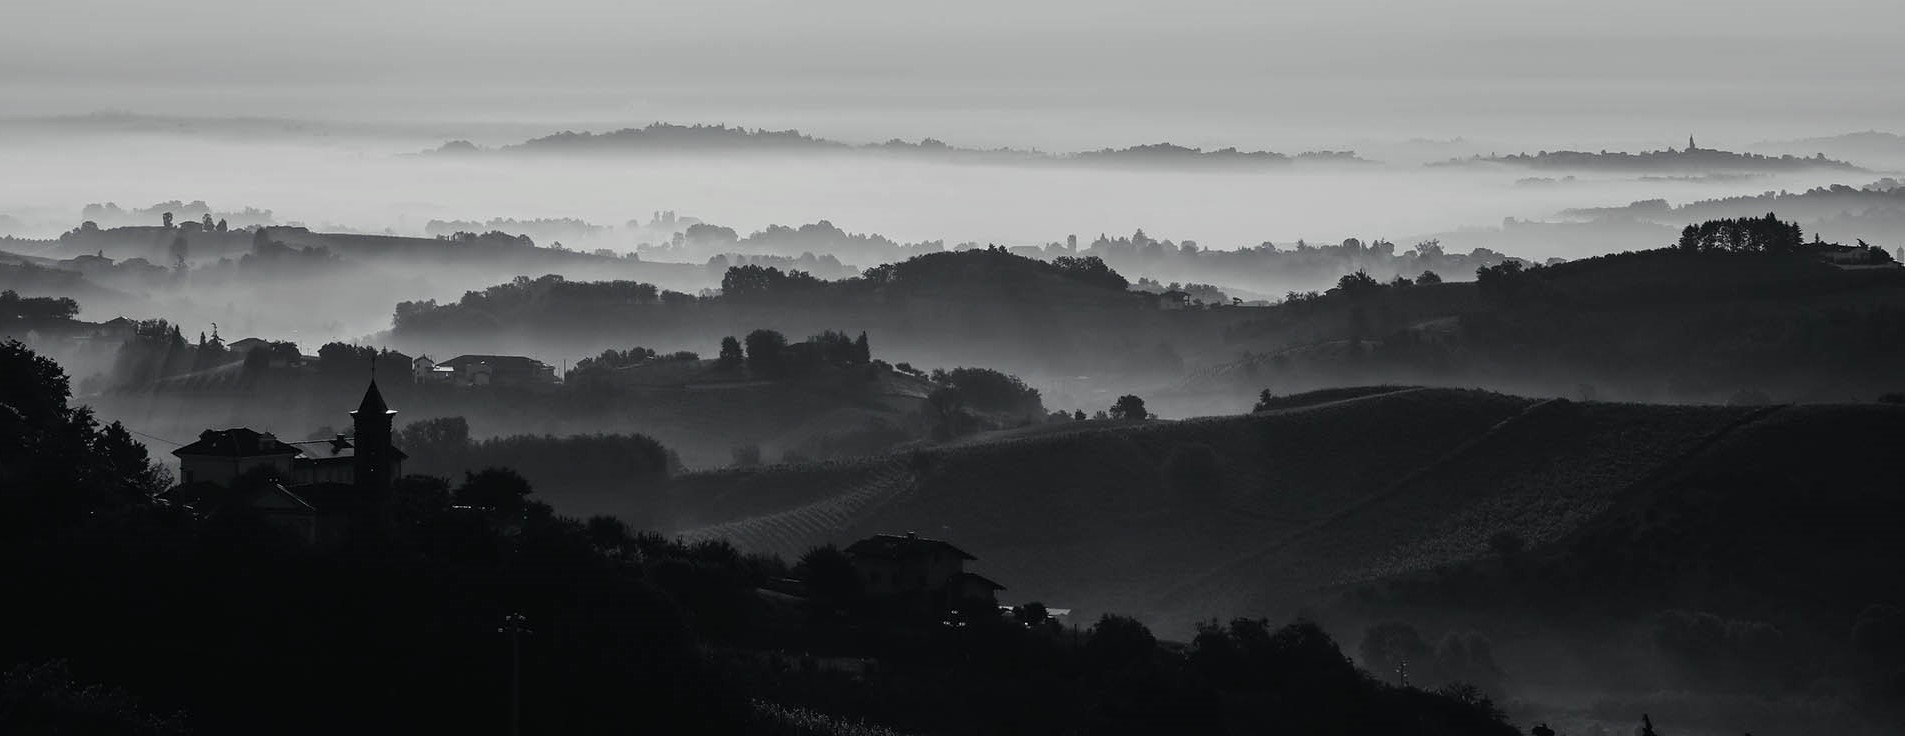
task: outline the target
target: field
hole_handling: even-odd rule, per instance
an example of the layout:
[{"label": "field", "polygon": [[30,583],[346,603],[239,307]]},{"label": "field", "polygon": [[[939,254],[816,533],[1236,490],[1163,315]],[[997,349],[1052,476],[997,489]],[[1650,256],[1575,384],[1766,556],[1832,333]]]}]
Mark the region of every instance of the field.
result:
[{"label": "field", "polygon": [[659,528],[691,538],[725,537],[746,550],[793,554],[819,543],[843,544],[875,532],[912,531],[953,540],[980,558],[973,568],[1010,586],[1009,600],[1039,600],[1080,610],[1153,611],[1156,596],[1182,580],[1331,517],[1388,488],[1393,480],[1441,458],[1534,402],[1516,397],[1459,390],[1396,390],[1249,415],[1173,422],[1128,423],[930,448],[878,459],[680,476],[652,503],[632,505],[624,515],[633,525]]},{"label": "field", "polygon": [[1647,405],[1531,399],[1477,391],[1403,388],[1320,393],[1281,399],[1282,408],[1246,415],[1179,421],[1077,423],[1063,430],[1003,431],[978,438],[854,461],[687,474],[620,512],[632,524],[694,539],[727,538],[743,549],[792,556],[821,543],[845,544],[872,533],[911,531],[956,542],[980,558],[969,568],[1008,585],[1003,601],[1043,601],[1090,617],[1101,610],[1134,613],[1176,635],[1210,615],[1288,615],[1336,590],[1493,557],[1490,538],[1507,531],[1538,552],[1583,536],[1674,479],[1712,463],[1714,453],[1771,452],[1735,448],[1802,416],[1848,411],[1845,407],[1745,407]]}]

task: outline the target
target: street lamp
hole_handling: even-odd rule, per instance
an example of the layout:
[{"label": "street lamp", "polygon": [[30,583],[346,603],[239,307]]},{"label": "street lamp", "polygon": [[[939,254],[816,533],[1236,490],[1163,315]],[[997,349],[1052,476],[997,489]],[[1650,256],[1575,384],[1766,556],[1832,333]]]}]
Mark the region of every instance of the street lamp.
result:
[{"label": "street lamp", "polygon": [[534,631],[528,627],[526,617],[519,613],[510,613],[504,617],[502,625],[498,627],[497,633],[509,634],[511,659],[509,709],[508,717],[511,736],[520,736],[520,638],[525,635],[533,635]]}]

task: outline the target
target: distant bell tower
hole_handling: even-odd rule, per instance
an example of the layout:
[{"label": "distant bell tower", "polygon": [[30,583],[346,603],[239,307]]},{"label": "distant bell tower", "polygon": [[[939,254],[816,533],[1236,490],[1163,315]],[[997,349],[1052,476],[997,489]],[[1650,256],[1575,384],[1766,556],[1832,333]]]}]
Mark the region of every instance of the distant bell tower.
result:
[{"label": "distant bell tower", "polygon": [[398,463],[401,457],[392,445],[392,428],[395,411],[389,409],[373,377],[358,409],[351,412],[355,434],[354,441],[354,471],[355,485],[361,490],[381,492],[387,491],[396,475]]}]

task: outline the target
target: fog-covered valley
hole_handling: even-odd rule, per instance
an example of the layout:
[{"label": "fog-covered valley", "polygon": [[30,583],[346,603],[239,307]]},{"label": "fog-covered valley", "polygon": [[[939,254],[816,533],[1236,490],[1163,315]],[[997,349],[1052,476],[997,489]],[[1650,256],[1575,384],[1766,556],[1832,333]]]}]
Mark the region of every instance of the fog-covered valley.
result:
[{"label": "fog-covered valley", "polygon": [[993,736],[997,734],[1891,735],[1905,727],[1905,555],[1896,453],[1905,422],[1905,57],[1894,52],[1901,8],[1871,0],[1776,4],[1697,0],[1338,2],[983,0],[932,8],[863,1],[355,0],[316,4],[20,0],[0,17],[0,574],[14,603],[0,615],[0,733],[692,733],[781,736]]}]

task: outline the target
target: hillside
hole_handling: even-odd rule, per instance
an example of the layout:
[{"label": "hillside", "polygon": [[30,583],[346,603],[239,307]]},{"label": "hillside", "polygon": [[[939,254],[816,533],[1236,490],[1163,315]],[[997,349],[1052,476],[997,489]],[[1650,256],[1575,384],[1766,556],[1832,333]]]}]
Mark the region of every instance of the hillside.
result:
[{"label": "hillside", "polygon": [[1697,454],[1776,413],[1769,409],[1545,401],[1449,389],[1401,389],[1231,417],[1086,428],[1074,432],[1015,436],[840,464],[803,465],[680,476],[656,495],[621,508],[628,521],[696,539],[727,538],[744,549],[793,555],[820,543],[844,543],[873,532],[911,530],[955,540],[980,558],[976,569],[1011,586],[1007,600],[1037,600],[1078,610],[1130,610],[1179,633],[1200,617],[1224,613],[1288,615],[1312,593],[1489,557],[1491,535],[1508,531],[1537,548],[1582,534]]},{"label": "hillside", "polygon": [[911,452],[847,465],[790,466],[748,473],[690,474],[677,479],[657,497],[629,505],[623,514],[632,524],[658,527],[694,538],[727,537],[745,549],[795,554],[821,542],[843,543],[876,531],[909,530],[951,538],[981,558],[979,569],[1013,587],[1012,600],[1039,599],[1064,607],[1160,613],[1153,598],[1187,575],[1199,574],[1267,540],[1280,538],[1330,517],[1386,488],[1393,480],[1433,461],[1532,403],[1525,399],[1475,392],[1443,390],[1401,390],[1243,416],[1119,425]]},{"label": "hillside", "polygon": [[1788,155],[1772,156],[1699,148],[1690,139],[1688,148],[1638,152],[1591,152],[1562,150],[1457,159],[1431,165],[1446,166],[1498,165],[1543,170],[1646,174],[1675,173],[1690,174],[1793,171],[1813,169],[1864,171],[1850,163],[1826,158],[1823,154],[1807,157]]},{"label": "hillside", "polygon": [[1199,368],[1159,401],[1176,413],[1247,402],[1260,390],[1288,393],[1352,382],[1475,386],[1535,395],[1665,402],[1793,401],[1804,402],[1866,401],[1905,387],[1905,270],[1892,266],[1837,267],[1811,252],[1714,254],[1662,249],[1590,258],[1543,267],[1490,268],[1478,282],[1366,287],[1285,302],[1229,328],[1227,338],[1240,358]]}]

